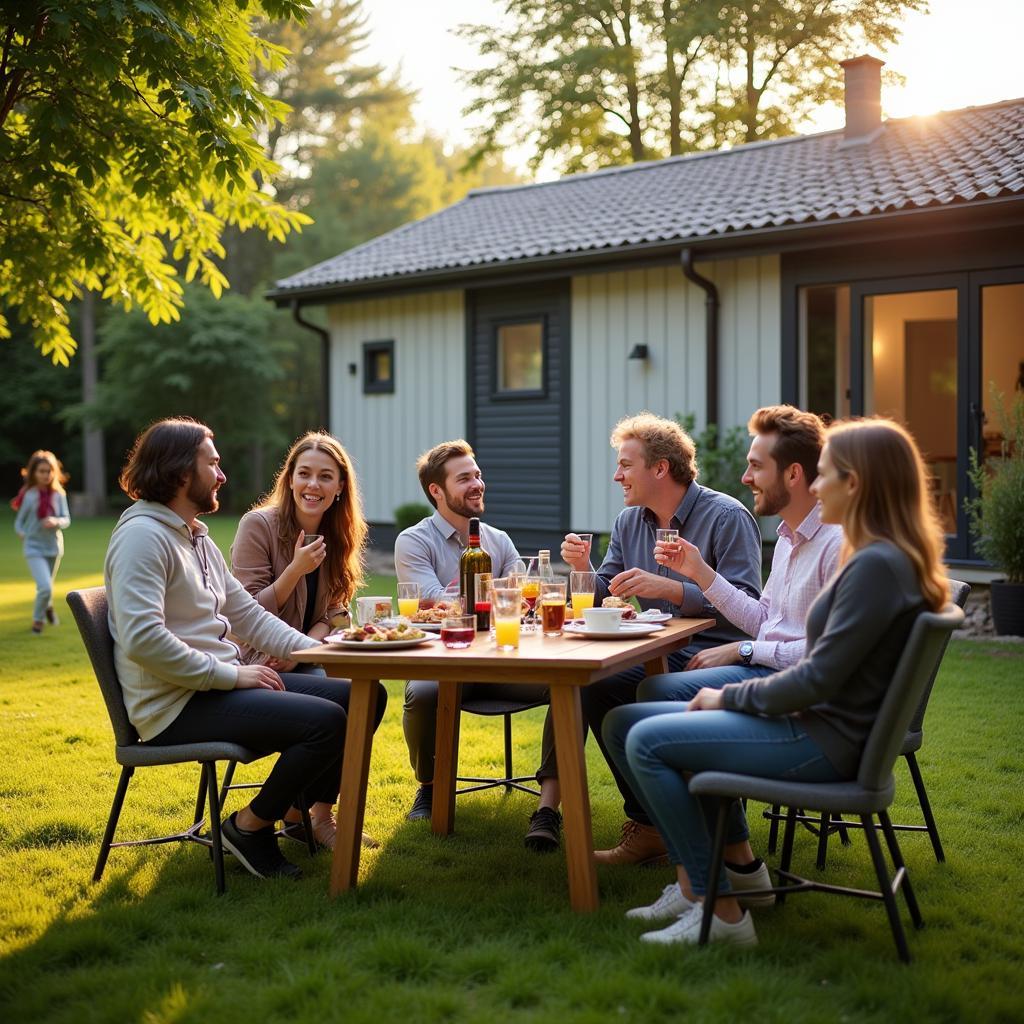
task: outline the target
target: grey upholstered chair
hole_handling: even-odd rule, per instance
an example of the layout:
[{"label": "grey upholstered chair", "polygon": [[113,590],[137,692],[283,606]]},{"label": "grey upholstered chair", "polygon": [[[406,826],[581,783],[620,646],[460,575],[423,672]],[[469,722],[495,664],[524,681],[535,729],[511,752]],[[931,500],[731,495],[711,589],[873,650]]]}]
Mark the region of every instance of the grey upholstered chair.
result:
[{"label": "grey upholstered chair", "polygon": [[[932,689],[948,642],[948,636],[906,734],[900,753],[906,760],[925,824],[893,824],[896,831],[925,832],[929,835],[937,862],[945,862],[944,851],[916,755],[923,745],[923,723]],[[824,815],[814,819],[797,810],[796,821],[814,829],[818,835],[817,868],[822,871],[825,867],[829,834],[834,831],[840,831],[844,845],[850,845],[846,830],[860,828],[859,824],[829,818]],[[763,815],[771,820],[768,844],[769,853],[776,852],[778,822],[786,818],[777,805]],[[971,589],[967,583],[950,578],[951,602],[960,608],[964,608]]]},{"label": "grey upholstered chair", "polygon": [[535,780],[534,776],[517,776],[513,775],[512,754],[512,714],[533,709],[545,705],[547,701],[494,700],[482,698],[462,701],[460,712],[491,717],[502,716],[503,724],[505,775],[501,777],[475,777],[457,776],[456,783],[473,783],[456,791],[458,795],[494,788],[502,787],[510,793],[513,789],[539,796],[539,790],[524,784]]},{"label": "grey upholstered chair", "polygon": [[[731,800],[745,798],[788,807],[779,874],[780,885],[773,889],[781,903],[789,892],[817,890],[884,901],[892,932],[900,958],[909,963],[910,956],[896,900],[896,890],[901,890],[916,928],[923,923],[887,809],[892,802],[895,791],[893,768],[901,753],[907,731],[931,685],[952,631],[962,623],[965,613],[958,607],[949,603],[940,613],[922,612],[916,620],[865,745],[856,779],[839,783],[804,783],[722,772],[702,772],[690,779],[689,788],[694,795],[719,798],[719,805],[700,941],[707,942],[723,859],[726,818]],[[790,871],[797,807],[858,816],[866,837],[879,884],[879,892],[867,892],[801,878]],[[876,830],[875,817],[886,841],[895,872],[891,882]]]},{"label": "grey upholstered chair", "polygon": [[[67,601],[78,626],[103,696],[114,733],[116,761],[121,765],[121,772],[92,880],[99,881],[102,876],[110,849],[114,847],[161,844],[171,842],[192,842],[212,848],[217,892],[223,894],[225,887],[223,851],[220,830],[220,801],[218,797],[216,761],[225,760],[248,763],[266,755],[233,743],[211,742],[169,746],[156,746],[142,743],[128,718],[113,658],[113,643],[108,624],[108,605],[104,587],[97,587],[69,592]],[[192,825],[184,831],[166,836],[113,843],[116,827],[132,776],[138,767],[179,764],[197,761],[202,766]],[[204,804],[208,801],[210,817],[210,838],[202,836]]]}]

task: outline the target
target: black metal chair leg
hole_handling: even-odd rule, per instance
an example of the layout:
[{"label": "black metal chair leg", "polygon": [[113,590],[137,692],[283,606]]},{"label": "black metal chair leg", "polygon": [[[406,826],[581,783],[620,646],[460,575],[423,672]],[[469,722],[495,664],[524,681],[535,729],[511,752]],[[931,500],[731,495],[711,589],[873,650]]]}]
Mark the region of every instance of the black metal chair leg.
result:
[{"label": "black metal chair leg", "polygon": [[[511,714],[503,714],[504,751],[505,763],[505,778],[509,779],[513,778],[512,765],[512,727]],[[504,785],[506,793],[510,793],[513,787],[508,781]]]},{"label": "black metal chair leg", "polygon": [[106,826],[93,876],[94,883],[100,881],[107,861],[119,818],[130,781],[134,773],[134,768],[123,766]]},{"label": "black metal chair leg", "polygon": [[900,887],[902,891],[915,928],[920,929],[924,924],[897,838],[895,830],[886,810],[878,813],[879,820],[887,845],[894,870],[898,876],[902,872],[901,883]]},{"label": "black metal chair leg", "polygon": [[231,785],[237,764],[236,760],[228,761],[219,795],[219,807],[223,808],[228,793]]},{"label": "black metal chair leg", "polygon": [[200,762],[201,771],[193,819],[193,825],[197,825],[203,821],[203,815],[207,800],[206,764]]},{"label": "black metal chair leg", "polygon": [[889,919],[893,937],[900,959],[907,964],[912,960],[899,913],[899,909],[891,885],[886,864],[871,815],[860,815],[865,835],[875,869],[880,891]]},{"label": "black metal chair leg", "polygon": [[718,895],[719,881],[723,867],[726,823],[729,809],[732,802],[730,798],[720,798],[715,826],[711,859],[709,864],[701,925],[698,944],[706,945],[708,941],[716,903]]},{"label": "black metal chair leg", "polygon": [[833,819],[834,827],[839,834],[841,842],[844,847],[848,847],[852,845],[852,841],[849,835],[849,830],[844,825],[843,819],[841,814],[836,814]]},{"label": "black metal chair leg", "polygon": [[299,796],[299,805],[306,837],[308,853],[312,856],[318,852],[318,849],[308,808],[308,802],[304,792]]},{"label": "black metal chair leg", "polygon": [[[788,806],[786,814],[786,821],[783,839],[780,867],[781,874],[779,883],[782,888],[788,884],[785,873],[790,872],[796,823],[797,808]],[[776,897],[776,905],[784,904],[786,897],[785,892],[777,892]]]},{"label": "black metal chair leg", "polygon": [[771,810],[771,815],[767,849],[769,854],[773,855],[776,853],[778,842],[779,815],[781,810],[780,805],[773,804]]},{"label": "black metal chair leg", "polygon": [[819,871],[824,871],[826,864],[828,840],[831,821],[831,813],[828,811],[822,811],[820,818],[816,862],[816,866]]},{"label": "black metal chair leg", "polygon": [[216,890],[219,896],[225,892],[225,872],[220,820],[221,800],[218,789],[215,763],[204,763],[207,781],[208,791],[209,809],[211,818],[210,825],[211,847],[215,870]]},{"label": "black metal chair leg", "polygon": [[928,798],[926,788],[914,753],[910,752],[905,756],[915,788],[935,855],[938,862],[944,863],[945,857],[938,830]]}]

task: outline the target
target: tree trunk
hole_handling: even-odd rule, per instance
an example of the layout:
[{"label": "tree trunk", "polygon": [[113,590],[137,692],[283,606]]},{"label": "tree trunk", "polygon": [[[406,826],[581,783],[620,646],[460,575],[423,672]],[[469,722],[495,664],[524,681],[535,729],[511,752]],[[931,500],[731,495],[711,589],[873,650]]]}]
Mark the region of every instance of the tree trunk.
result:
[{"label": "tree trunk", "polygon": [[681,84],[675,62],[675,49],[671,41],[671,25],[672,21],[671,0],[663,0],[662,9],[666,51],[666,75],[669,104],[669,151],[671,156],[680,155],[682,151],[680,131],[681,96]]},{"label": "tree trunk", "polygon": [[637,79],[636,56],[633,50],[631,38],[631,11],[627,8],[623,19],[624,49],[628,62],[626,77],[627,98],[629,111],[629,137],[632,161],[638,162],[646,159],[646,153],[643,145],[639,109],[639,89]]},{"label": "tree trunk", "polygon": [[[104,443],[103,431],[88,421],[83,421],[83,445],[84,489],[90,515],[100,515],[106,510],[107,500]],[[87,404],[95,401],[98,378],[98,370],[95,349],[95,305],[92,291],[84,289],[81,305],[81,347],[79,356],[82,364],[82,400]]]}]

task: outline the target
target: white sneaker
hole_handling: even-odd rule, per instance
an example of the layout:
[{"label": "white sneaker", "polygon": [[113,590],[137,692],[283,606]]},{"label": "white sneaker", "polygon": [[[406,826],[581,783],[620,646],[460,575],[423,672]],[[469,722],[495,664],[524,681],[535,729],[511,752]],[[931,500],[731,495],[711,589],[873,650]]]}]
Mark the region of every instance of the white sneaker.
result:
[{"label": "white sneaker", "polygon": [[[642,934],[640,938],[643,942],[659,944],[698,944],[703,914],[703,904],[695,904],[667,928]],[[750,913],[745,911],[739,922],[728,923],[713,915],[709,938],[709,942],[722,942],[745,946],[755,946],[758,941]]]},{"label": "white sneaker", "polygon": [[630,909],[625,913],[626,918],[650,921],[669,920],[676,918],[690,910],[696,904],[683,895],[677,882],[673,882],[665,886],[662,893],[656,901],[650,905]]},{"label": "white sneaker", "polygon": [[767,865],[762,861],[761,865],[755,872],[749,873],[736,872],[725,866],[725,871],[732,893],[743,908],[774,906],[776,900],[774,893],[750,897],[744,895],[745,891],[771,888],[773,883]]}]

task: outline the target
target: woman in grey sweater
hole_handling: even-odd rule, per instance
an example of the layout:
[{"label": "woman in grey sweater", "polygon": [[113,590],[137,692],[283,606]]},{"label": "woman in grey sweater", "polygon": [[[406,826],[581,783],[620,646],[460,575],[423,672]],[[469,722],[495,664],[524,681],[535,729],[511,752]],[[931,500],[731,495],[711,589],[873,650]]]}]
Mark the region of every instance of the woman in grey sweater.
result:
[{"label": "woman in grey sweater", "polygon": [[67,479],[60,462],[52,452],[38,449],[30,457],[27,467],[22,470],[23,486],[10,505],[16,512],[14,527],[23,544],[24,555],[36,585],[32,627],[32,633],[41,634],[45,620],[52,625],[58,625],[58,620],[52,604],[53,584],[64,550],[62,530],[71,525],[64,485]]},{"label": "woman in grey sweater", "polygon": [[[710,857],[709,820],[704,806],[687,791],[686,775],[707,770],[724,770],[799,781],[830,782],[855,777],[863,747],[913,623],[921,610],[939,610],[948,599],[948,582],[941,560],[944,538],[929,501],[923,462],[911,436],[901,427],[883,418],[838,423],[830,429],[812,489],[818,499],[822,522],[842,524],[845,538],[840,570],[808,611],[806,655],[798,664],[771,676],[699,691],[683,713],[677,704],[650,703],[619,708],[606,719],[605,738],[614,758],[634,786],[665,839],[678,877],[652,905],[630,911],[627,916],[651,921],[675,918],[668,927],[641,936],[648,942],[697,942]],[[752,945],[757,938],[750,915],[742,906],[742,875],[761,866],[750,849],[745,819],[737,802],[729,821],[725,854],[727,867],[716,904],[710,939]]]}]

